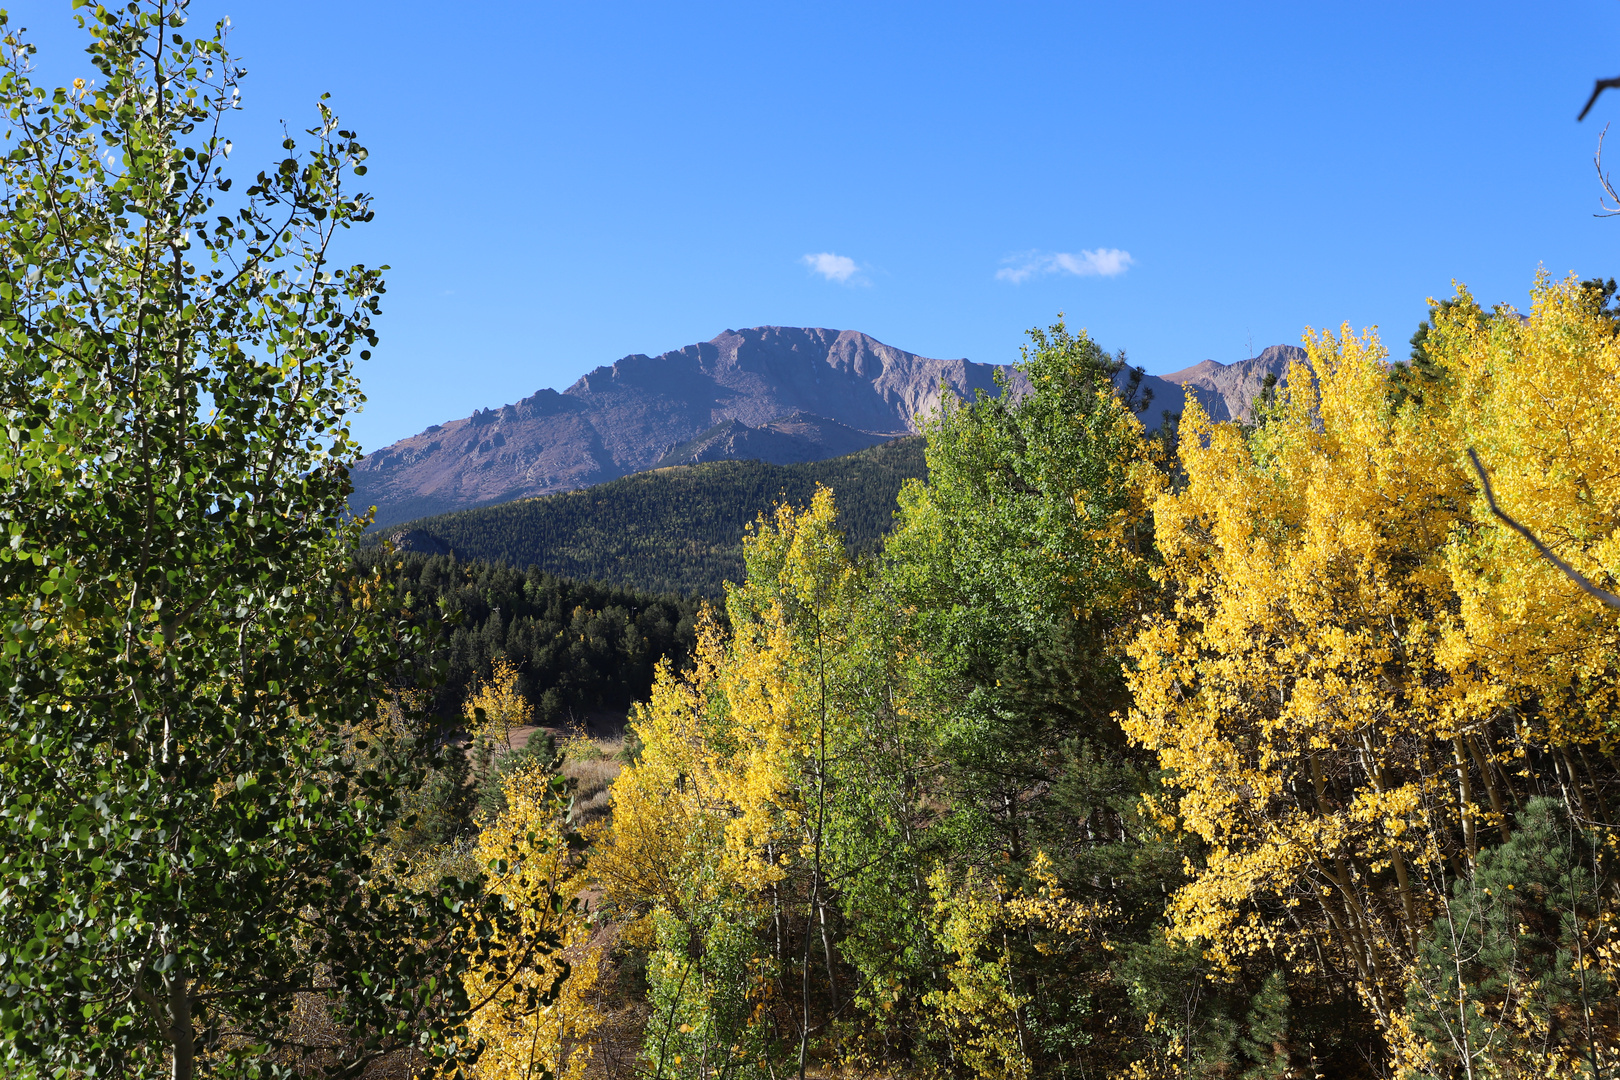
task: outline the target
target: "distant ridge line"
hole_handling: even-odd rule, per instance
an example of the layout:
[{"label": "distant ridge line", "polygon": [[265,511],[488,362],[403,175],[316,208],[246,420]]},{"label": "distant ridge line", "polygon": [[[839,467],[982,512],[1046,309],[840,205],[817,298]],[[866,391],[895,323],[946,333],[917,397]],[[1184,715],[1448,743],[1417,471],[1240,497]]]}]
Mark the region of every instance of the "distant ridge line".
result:
[{"label": "distant ridge line", "polygon": [[[376,506],[375,529],[430,515],[583,488],[666,464],[753,459],[783,465],[830,459],[918,430],[917,417],[935,414],[943,392],[964,399],[1000,392],[994,376],[1006,371],[1016,393],[1024,383],[1016,369],[962,359],[932,359],[894,348],[858,331],[760,325],[653,356],[633,354],[586,372],[564,391],[542,389],[514,403],[439,423],[363,457],[351,471],[351,508],[359,515]],[[1156,428],[1165,413],[1180,413],[1190,395],[1216,420],[1246,419],[1268,373],[1286,381],[1288,360],[1305,355],[1297,346],[1271,346],[1258,357],[1227,365],[1210,360],[1167,376],[1144,376],[1142,386],[1153,398],[1139,415],[1147,428]]]}]

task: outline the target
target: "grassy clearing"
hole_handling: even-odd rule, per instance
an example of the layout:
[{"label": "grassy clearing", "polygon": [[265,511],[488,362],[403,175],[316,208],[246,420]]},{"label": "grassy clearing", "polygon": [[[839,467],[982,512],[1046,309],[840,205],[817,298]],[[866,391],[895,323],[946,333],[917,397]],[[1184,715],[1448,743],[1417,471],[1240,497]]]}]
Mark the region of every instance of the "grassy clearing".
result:
[{"label": "grassy clearing", "polygon": [[574,800],[575,823],[583,824],[606,817],[609,810],[610,789],[623,767],[622,753],[624,748],[624,738],[596,739],[580,736],[567,741],[562,748],[562,775],[570,781]]}]

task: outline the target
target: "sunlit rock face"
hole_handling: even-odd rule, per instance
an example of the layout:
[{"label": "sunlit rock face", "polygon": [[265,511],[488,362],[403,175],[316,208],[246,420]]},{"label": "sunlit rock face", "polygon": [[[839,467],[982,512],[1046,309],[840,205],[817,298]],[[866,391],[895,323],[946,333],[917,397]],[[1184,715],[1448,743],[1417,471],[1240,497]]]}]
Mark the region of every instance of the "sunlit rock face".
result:
[{"label": "sunlit rock face", "polygon": [[[1290,366],[1293,362],[1307,363],[1307,354],[1302,347],[1290,345],[1273,345],[1263,350],[1258,356],[1228,364],[1209,359],[1186,369],[1158,377],[1158,381],[1178,386],[1185,396],[1196,399],[1212,421],[1251,420],[1254,403],[1263,390],[1266,375],[1276,375],[1279,389],[1286,385]],[[1165,407],[1177,412],[1186,405],[1184,397],[1172,406],[1167,402]],[[1165,395],[1174,401],[1174,393]]]},{"label": "sunlit rock face", "polygon": [[352,506],[358,514],[375,504],[379,526],[438,512],[579,488],[659,465],[748,457],[784,463],[838,456],[917,429],[917,417],[937,410],[942,390],[970,399],[978,389],[995,394],[994,365],[927,358],[893,348],[855,331],[767,326],[723,333],[709,341],[652,357],[636,354],[591,371],[562,393],[545,389],[521,401],[441,424],[370,454],[355,466]]},{"label": "sunlit rock face", "polygon": [[[520,401],[437,425],[368,455],[355,467],[351,507],[359,514],[376,505],[376,525],[384,526],[440,512],[581,488],[649,468],[727,459],[755,459],[784,464],[836,457],[918,429],[918,420],[937,411],[942,390],[966,399],[978,392],[998,393],[995,372],[1005,371],[1016,394],[1025,384],[1016,370],[959,359],[930,359],[886,345],[858,331],[767,326],[723,333],[708,341],[652,357],[636,354],[589,372],[563,392],[545,388]],[[1148,399],[1138,418],[1152,431],[1167,413],[1180,413],[1190,394],[1216,420],[1247,419],[1267,373],[1286,383],[1289,361],[1305,357],[1297,346],[1271,346],[1257,357],[1228,365],[1210,360],[1169,375],[1144,377],[1137,394]]]}]

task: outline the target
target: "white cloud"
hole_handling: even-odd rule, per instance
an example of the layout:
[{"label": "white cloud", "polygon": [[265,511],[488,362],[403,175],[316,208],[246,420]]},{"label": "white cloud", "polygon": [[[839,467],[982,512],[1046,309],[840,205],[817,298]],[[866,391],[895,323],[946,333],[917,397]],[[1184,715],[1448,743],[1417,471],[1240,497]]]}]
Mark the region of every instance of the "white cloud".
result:
[{"label": "white cloud", "polygon": [[1124,273],[1135,261],[1126,250],[1101,248],[1094,250],[1083,250],[1077,254],[1063,252],[1049,253],[1037,251],[1024,252],[1004,259],[1005,265],[995,273],[996,278],[1018,284],[1034,276],[1055,273],[1065,273],[1077,276],[1096,276],[1111,277]]},{"label": "white cloud", "polygon": [[800,261],[815,273],[823,276],[826,280],[842,284],[850,284],[859,271],[858,265],[849,257],[828,252],[804,255]]}]

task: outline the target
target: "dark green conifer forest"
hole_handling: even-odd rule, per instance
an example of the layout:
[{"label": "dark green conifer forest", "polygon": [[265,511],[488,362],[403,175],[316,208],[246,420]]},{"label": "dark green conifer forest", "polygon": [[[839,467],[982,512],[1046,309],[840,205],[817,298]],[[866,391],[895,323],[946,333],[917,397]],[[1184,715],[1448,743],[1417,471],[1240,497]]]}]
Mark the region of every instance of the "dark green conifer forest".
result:
[{"label": "dark green conifer forest", "polygon": [[414,655],[417,685],[430,687],[435,712],[455,717],[472,684],[491,675],[491,661],[504,657],[519,667],[516,689],[533,709],[532,720],[545,725],[568,726],[606,709],[621,714],[650,691],[656,662],[666,658],[678,668],[688,663],[694,644],[698,598],[676,594],[648,594],[624,588],[559,578],[532,567],[523,572],[501,563],[460,561],[453,556],[387,552],[375,545],[361,550],[355,561],[361,574],[378,573],[391,584],[402,624],[421,625],[429,637]]},{"label": "dark green conifer forest", "polygon": [[585,491],[442,516],[368,537],[348,507],[359,362],[376,346],[386,287],[381,269],[336,262],[339,236],[372,220],[365,147],[324,101],[263,168],[236,172],[225,135],[245,72],[225,47],[226,23],[188,38],[185,0],[134,0],[118,8],[75,4],[97,78],[39,86],[29,40],[0,12],[0,427],[0,1072],[26,1080],[879,1080],[1616,1080],[1620,1075],[1620,335],[1614,283],[1535,275],[1525,313],[1457,295],[1431,305],[1403,365],[1372,332],[1305,331],[1306,355],[1238,421],[1215,422],[1194,401],[1156,436],[1138,421],[1140,375],[1063,320],[1027,333],[1018,393],[944,399],[916,436],[809,466],[725,462],[642,473]]},{"label": "dark green conifer forest", "polygon": [[787,466],[751,461],[722,461],[639,473],[579,491],[425,518],[372,533],[371,543],[418,529],[465,560],[496,562],[524,570],[532,566],[548,574],[663,593],[696,594],[719,599],[727,582],[740,581],[743,571],[742,540],[750,524],[780,502],[804,503],[820,484],[840,491],[839,523],[853,552],[873,552],[892,525],[895,501],[903,482],[927,473],[921,437],[905,437],[840,458]]}]

